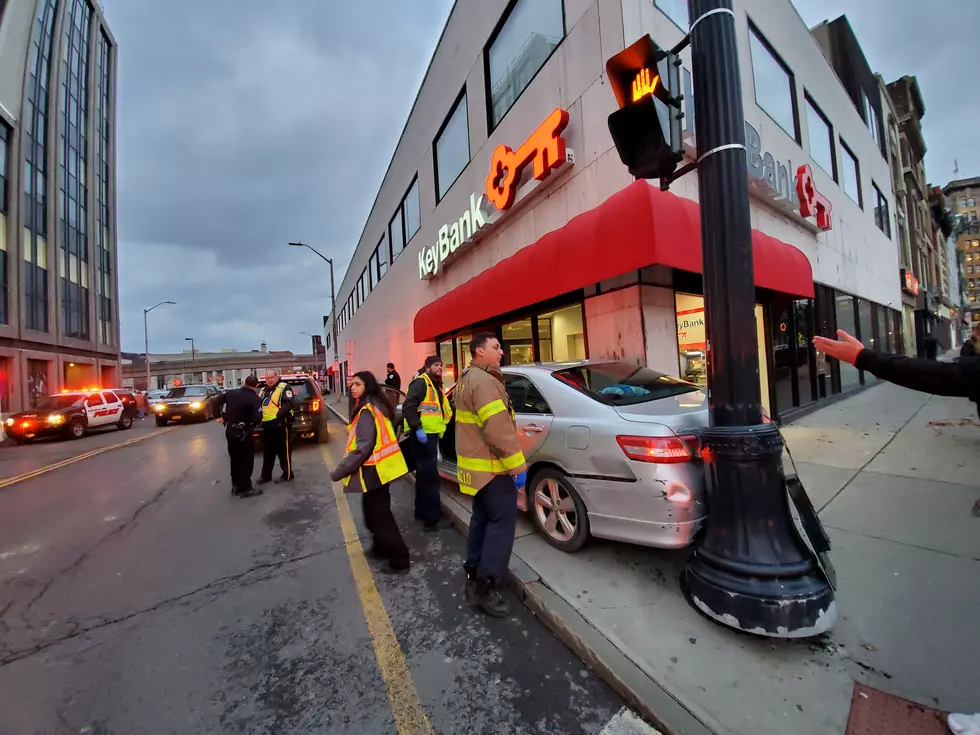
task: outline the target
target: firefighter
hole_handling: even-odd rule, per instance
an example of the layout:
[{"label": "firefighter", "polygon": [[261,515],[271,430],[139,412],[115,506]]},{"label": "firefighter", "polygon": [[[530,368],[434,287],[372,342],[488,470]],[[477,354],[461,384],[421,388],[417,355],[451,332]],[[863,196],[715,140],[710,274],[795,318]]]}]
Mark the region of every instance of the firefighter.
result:
[{"label": "firefighter", "polygon": [[503,353],[497,337],[490,333],[480,333],[473,337],[469,346],[472,362],[461,377],[455,391],[456,423],[457,478],[461,492],[474,496],[464,568],[466,575],[465,597],[470,603],[493,617],[507,617],[510,607],[500,594],[513,546],[516,526],[518,488],[523,489],[527,480],[526,463],[520,447],[514,413],[499,369]]},{"label": "firefighter", "polygon": [[442,388],[443,363],[439,357],[431,356],[425,359],[423,371],[410,384],[401,409],[405,417],[404,433],[408,436],[416,467],[415,518],[423,523],[425,531],[431,531],[452,527],[442,516],[440,497],[440,483],[437,466],[439,441],[444,435],[452,414],[452,410]]},{"label": "firefighter", "polygon": [[369,557],[386,559],[388,563],[382,571],[395,574],[407,574],[410,567],[410,554],[391,511],[389,484],[408,473],[407,465],[399,447],[391,421],[391,407],[382,394],[372,373],[366,371],[357,373],[352,377],[350,389],[357,403],[354,415],[348,427],[349,434],[344,459],[330,475],[333,481],[343,481],[345,492],[361,493],[365,522],[373,537],[373,547],[366,552]]},{"label": "firefighter", "polygon": [[277,482],[293,480],[295,476],[291,465],[291,454],[290,437],[292,418],[292,410],[294,406],[292,389],[286,382],[282,381],[275,371],[269,370],[265,376],[265,384],[262,390],[261,418],[264,442],[263,463],[260,477],[257,481],[259,485],[266,484],[271,480],[276,458],[278,457],[282,474]]}]

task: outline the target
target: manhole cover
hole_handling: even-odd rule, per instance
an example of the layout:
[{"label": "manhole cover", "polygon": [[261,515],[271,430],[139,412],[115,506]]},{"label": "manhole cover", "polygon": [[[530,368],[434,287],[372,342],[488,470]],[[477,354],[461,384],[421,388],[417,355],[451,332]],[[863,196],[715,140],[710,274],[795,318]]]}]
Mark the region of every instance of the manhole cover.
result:
[{"label": "manhole cover", "polygon": [[887,693],[855,682],[847,727],[845,735],[951,735],[946,723],[947,713]]}]

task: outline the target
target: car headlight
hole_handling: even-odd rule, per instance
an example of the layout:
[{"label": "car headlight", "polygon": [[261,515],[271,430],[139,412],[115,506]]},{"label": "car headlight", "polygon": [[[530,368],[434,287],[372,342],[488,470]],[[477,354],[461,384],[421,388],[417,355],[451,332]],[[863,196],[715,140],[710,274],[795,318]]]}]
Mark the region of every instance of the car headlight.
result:
[{"label": "car headlight", "polygon": [[15,422],[13,418],[8,418],[6,421],[6,425],[9,426],[13,426]]},{"label": "car headlight", "polygon": [[153,410],[157,411],[161,411],[165,410],[165,404],[161,403],[158,403],[153,406]]},{"label": "car headlight", "polygon": [[201,408],[202,404],[200,401],[195,401],[189,404],[189,408],[192,410],[196,410]]},{"label": "car headlight", "polygon": [[65,421],[65,417],[62,415],[51,415],[47,417],[47,422],[51,424],[56,425],[63,423]]}]

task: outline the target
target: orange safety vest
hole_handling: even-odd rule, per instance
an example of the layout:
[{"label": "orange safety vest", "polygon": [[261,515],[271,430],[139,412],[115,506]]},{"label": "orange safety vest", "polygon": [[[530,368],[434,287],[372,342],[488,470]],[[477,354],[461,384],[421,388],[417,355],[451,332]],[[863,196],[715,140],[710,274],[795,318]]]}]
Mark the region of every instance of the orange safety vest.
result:
[{"label": "orange safety vest", "polygon": [[[426,385],[426,394],[419,406],[419,413],[423,431],[427,434],[443,437],[447,427],[453,416],[453,412],[448,400],[443,393],[441,404],[439,394],[428,374],[423,372],[417,379],[422,379]],[[403,430],[407,435],[410,431],[410,427],[406,419]]]},{"label": "orange safety vest", "polygon": [[[399,447],[391,421],[370,402],[358,410],[348,428],[349,433],[345,457],[356,449],[356,428],[360,415],[364,411],[369,411],[374,421],[376,430],[376,440],[372,454],[358,470],[362,491],[367,492],[362,469],[367,466],[375,467],[381,484],[387,484],[407,474],[409,470]],[[344,486],[349,485],[350,475],[342,480]]]}]

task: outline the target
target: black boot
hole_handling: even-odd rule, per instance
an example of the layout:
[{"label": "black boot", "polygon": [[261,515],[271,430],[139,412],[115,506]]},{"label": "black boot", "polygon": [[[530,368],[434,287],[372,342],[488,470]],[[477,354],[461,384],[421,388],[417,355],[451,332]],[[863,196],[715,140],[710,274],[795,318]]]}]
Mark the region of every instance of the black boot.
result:
[{"label": "black boot", "polygon": [[477,576],[475,568],[464,564],[465,580],[464,597],[467,603],[472,606],[477,606],[477,597],[476,584]]},{"label": "black boot", "polygon": [[476,582],[475,589],[477,596],[477,607],[488,615],[499,618],[504,618],[510,615],[510,606],[502,597],[497,589],[495,581],[491,578],[478,578]]}]

